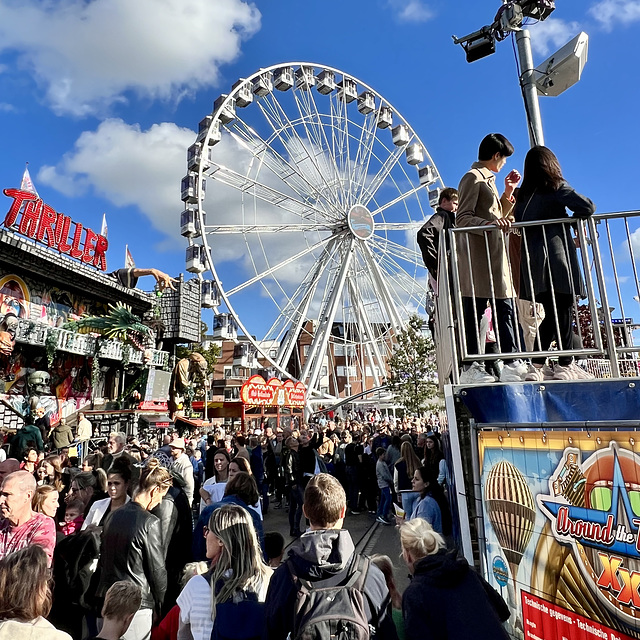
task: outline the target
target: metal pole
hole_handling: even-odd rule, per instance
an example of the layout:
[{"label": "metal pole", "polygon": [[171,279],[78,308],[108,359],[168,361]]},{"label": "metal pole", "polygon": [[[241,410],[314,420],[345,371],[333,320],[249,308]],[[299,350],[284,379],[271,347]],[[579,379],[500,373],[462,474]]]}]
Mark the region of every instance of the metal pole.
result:
[{"label": "metal pole", "polygon": [[516,40],[521,72],[520,82],[522,89],[529,132],[530,146],[544,145],[544,138],[536,85],[535,86],[534,67],[530,39],[530,35],[528,29],[522,29],[516,32]]}]

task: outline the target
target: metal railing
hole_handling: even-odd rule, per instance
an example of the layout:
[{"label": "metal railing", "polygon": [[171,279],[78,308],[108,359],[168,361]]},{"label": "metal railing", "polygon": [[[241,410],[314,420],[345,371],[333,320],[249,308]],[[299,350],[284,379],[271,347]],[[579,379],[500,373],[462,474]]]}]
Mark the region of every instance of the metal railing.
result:
[{"label": "metal railing", "polygon": [[[598,214],[586,219],[570,218],[540,222],[516,223],[506,234],[494,226],[461,227],[440,232],[438,282],[433,293],[435,304],[434,316],[436,351],[440,381],[458,383],[460,365],[476,360],[485,361],[514,358],[574,357],[585,361],[585,368],[597,377],[617,378],[640,376],[639,346],[635,346],[633,333],[638,327],[629,316],[640,311],[640,283],[638,279],[638,260],[640,256],[640,211]],[[562,345],[556,294],[561,290],[572,296],[572,322],[577,344]],[[497,300],[509,298],[513,288],[514,351],[504,349],[502,344],[511,342],[510,336],[501,335],[495,312]],[[465,312],[464,296],[488,301],[496,341],[488,353],[484,348],[487,322],[482,323],[477,313]],[[556,343],[552,345],[542,343],[539,329],[542,313],[555,324]],[[564,276],[559,276],[548,256],[557,257],[559,248],[568,260]],[[541,279],[547,292],[544,309],[536,297]],[[527,303],[532,311],[528,320],[522,315]],[[526,305],[516,294],[517,290],[528,298]],[[480,346],[476,353],[468,337]],[[527,335],[519,329],[522,325],[530,331]],[[567,275],[570,288],[567,292]]]}]

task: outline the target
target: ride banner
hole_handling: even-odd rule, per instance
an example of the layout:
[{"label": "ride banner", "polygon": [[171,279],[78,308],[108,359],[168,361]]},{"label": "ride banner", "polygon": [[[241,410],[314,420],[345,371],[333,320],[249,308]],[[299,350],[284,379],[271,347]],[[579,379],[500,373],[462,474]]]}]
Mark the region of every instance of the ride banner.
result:
[{"label": "ride banner", "polygon": [[502,595],[512,609],[508,630],[514,638],[553,640],[592,638],[606,640],[640,640],[640,445],[636,432],[592,431],[493,431],[479,433],[480,480],[485,534],[487,579]]}]

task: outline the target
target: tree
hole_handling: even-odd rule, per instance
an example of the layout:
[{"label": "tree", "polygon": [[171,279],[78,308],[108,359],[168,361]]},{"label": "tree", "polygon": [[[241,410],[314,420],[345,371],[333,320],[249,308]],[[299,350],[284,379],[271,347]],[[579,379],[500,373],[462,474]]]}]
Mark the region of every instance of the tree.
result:
[{"label": "tree", "polygon": [[212,343],[211,342],[207,350],[200,344],[193,345],[192,347],[187,347],[179,345],[176,348],[176,357],[180,359],[188,357],[190,353],[195,352],[199,353],[204,357],[207,362],[207,375],[214,373],[215,365],[220,355],[220,347]]},{"label": "tree", "polygon": [[423,321],[418,315],[414,315],[409,318],[407,326],[397,335],[395,349],[388,362],[390,374],[386,382],[397,400],[408,412],[422,414],[437,397],[438,391],[435,346],[432,339],[423,333]]}]

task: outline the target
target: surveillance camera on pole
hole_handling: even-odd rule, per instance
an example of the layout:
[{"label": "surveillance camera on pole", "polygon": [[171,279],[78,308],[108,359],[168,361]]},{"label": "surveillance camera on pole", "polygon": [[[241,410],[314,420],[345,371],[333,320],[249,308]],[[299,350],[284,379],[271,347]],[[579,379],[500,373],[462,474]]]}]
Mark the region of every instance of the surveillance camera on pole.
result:
[{"label": "surveillance camera on pole", "polygon": [[495,52],[495,43],[507,38],[510,33],[515,33],[519,62],[521,70],[520,81],[525,107],[531,146],[544,144],[542,125],[538,101],[538,93],[550,96],[558,95],[578,81],[586,61],[588,37],[584,32],[580,34],[536,69],[533,64],[529,31],[525,28],[528,18],[542,22],[555,10],[555,2],[551,0],[503,0],[503,4],[498,11],[492,24],[461,38],[453,37],[454,44],[459,44],[465,49],[467,62],[474,62]]}]

